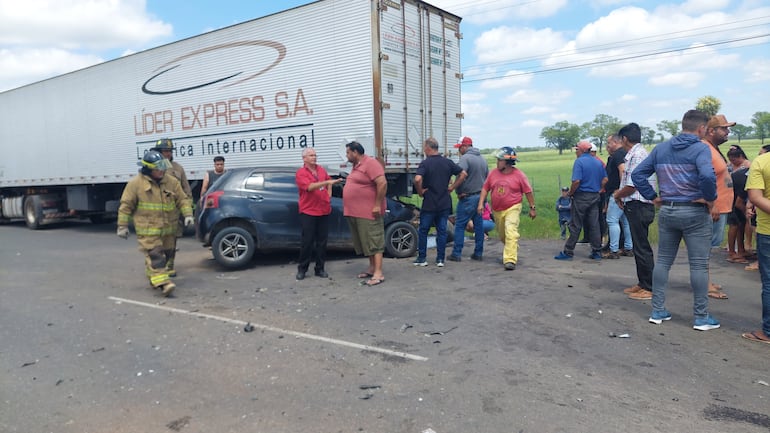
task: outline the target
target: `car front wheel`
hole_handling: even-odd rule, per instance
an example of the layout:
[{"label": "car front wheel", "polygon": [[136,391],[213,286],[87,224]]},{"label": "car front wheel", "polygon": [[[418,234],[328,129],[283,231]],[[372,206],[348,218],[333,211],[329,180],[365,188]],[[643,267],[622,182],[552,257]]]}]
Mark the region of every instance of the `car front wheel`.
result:
[{"label": "car front wheel", "polygon": [[414,255],[417,249],[418,234],[416,228],[407,222],[399,221],[388,226],[385,230],[385,249],[387,254],[393,257],[400,258],[406,258]]},{"label": "car front wheel", "polygon": [[213,254],[216,261],[224,267],[231,269],[235,269],[243,267],[249,264],[255,252],[255,242],[253,236],[246,230],[240,227],[233,226],[222,229],[218,232],[214,238],[211,245]]}]

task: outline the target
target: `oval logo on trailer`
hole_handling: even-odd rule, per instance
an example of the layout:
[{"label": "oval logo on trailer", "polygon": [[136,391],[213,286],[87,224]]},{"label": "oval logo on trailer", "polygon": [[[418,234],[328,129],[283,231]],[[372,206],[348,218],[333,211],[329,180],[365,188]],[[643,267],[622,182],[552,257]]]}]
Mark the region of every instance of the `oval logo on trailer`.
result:
[{"label": "oval logo on trailer", "polygon": [[261,41],[244,41],[228,43],[200,49],[175,58],[155,69],[155,74],[142,85],[142,92],[152,95],[166,95],[198,89],[222,83],[222,88],[233,86],[255,78],[267,72],[276,66],[285,58],[286,48],[283,44],[273,41]]}]

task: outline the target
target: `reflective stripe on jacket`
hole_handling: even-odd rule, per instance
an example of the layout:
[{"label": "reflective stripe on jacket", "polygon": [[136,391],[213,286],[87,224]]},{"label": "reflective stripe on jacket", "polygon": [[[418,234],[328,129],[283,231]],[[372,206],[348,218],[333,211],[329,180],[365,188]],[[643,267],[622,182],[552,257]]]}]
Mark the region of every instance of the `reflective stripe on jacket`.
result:
[{"label": "reflective stripe on jacket", "polygon": [[185,194],[179,181],[167,173],[158,183],[150,177],[142,174],[138,174],[128,182],[123,192],[118,213],[118,226],[127,226],[132,215],[137,236],[152,236],[175,235],[178,227],[178,217],[177,208],[185,217],[192,216],[191,199]]}]

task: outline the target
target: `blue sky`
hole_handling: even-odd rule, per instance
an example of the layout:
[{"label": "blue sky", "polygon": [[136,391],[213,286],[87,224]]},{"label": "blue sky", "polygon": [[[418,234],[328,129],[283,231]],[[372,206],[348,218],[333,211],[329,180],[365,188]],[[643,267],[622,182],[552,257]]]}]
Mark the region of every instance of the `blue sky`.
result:
[{"label": "blue sky", "polygon": [[[596,114],[605,114],[653,128],[662,120],[678,120],[701,96],[712,95],[722,100],[722,112],[731,120],[749,126],[752,113],[770,109],[770,2],[759,0],[626,1],[622,0],[432,0],[432,4],[462,17],[462,47],[464,134],[471,136],[478,147],[537,146],[545,144],[539,137],[542,128],[564,120],[578,125],[592,120]],[[0,92],[128,54],[303,4],[310,1],[223,0],[215,1],[177,0],[25,0],[0,0]]]}]

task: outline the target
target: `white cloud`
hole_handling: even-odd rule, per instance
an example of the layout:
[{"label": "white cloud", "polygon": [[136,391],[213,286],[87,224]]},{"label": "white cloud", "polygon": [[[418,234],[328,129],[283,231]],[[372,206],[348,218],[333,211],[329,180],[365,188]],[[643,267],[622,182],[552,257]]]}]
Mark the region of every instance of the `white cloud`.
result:
[{"label": "white cloud", "polygon": [[156,38],[171,35],[172,26],[153,18],[145,12],[145,0],[94,0],[90,1],[78,0],[59,0],[55,1],[35,0],[18,1],[14,0],[0,0],[0,44],[6,45],[47,46],[54,44],[59,48],[72,49],[82,48],[101,49],[130,46],[141,46]]},{"label": "white cloud", "polygon": [[537,30],[529,28],[515,28],[503,26],[491,29],[482,33],[474,42],[474,51],[479,62],[486,64],[492,63],[507,62],[514,64],[524,64],[529,60],[538,58],[545,52],[550,52],[558,49],[564,45],[565,41],[561,34],[549,28]]},{"label": "white cloud", "polygon": [[544,121],[532,119],[529,119],[522,122],[521,121],[521,126],[524,127],[534,127],[541,128],[546,126],[550,124]]},{"label": "white cloud", "polygon": [[554,15],[568,4],[567,0],[547,0],[531,1],[511,0],[479,1],[473,2],[466,0],[431,0],[430,3],[442,9],[460,16],[468,23],[480,25],[508,21],[515,19],[529,19],[546,18]]},{"label": "white cloud", "polygon": [[532,80],[533,76],[530,72],[516,71],[509,71],[502,77],[483,81],[480,86],[483,89],[496,89],[512,87],[520,87],[528,85]]},{"label": "white cloud", "polygon": [[770,60],[764,59],[754,59],[747,62],[743,67],[743,69],[746,73],[746,82],[750,83],[770,80]]},{"label": "white cloud", "polygon": [[503,99],[503,102],[515,104],[543,104],[546,102],[552,105],[557,106],[572,96],[572,90],[562,90],[550,92],[544,92],[531,89],[521,89],[523,90],[518,90]]},{"label": "white cloud", "polygon": [[541,106],[543,105],[539,106],[533,106],[529,108],[522,111],[521,112],[522,114],[529,115],[544,114],[549,113],[555,111],[555,107],[545,106]]},{"label": "white cloud", "polygon": [[674,72],[657,76],[653,76],[648,79],[648,83],[654,86],[676,86],[686,88],[696,88],[704,77],[704,74],[697,72]]},{"label": "white cloud", "polygon": [[625,94],[620,97],[620,101],[623,102],[627,102],[634,101],[638,99],[637,95],[627,94]]},{"label": "white cloud", "polygon": [[462,96],[463,101],[470,102],[480,101],[485,99],[488,96],[484,93],[480,92],[464,92],[463,91]]},{"label": "white cloud", "polygon": [[103,62],[102,58],[92,55],[83,55],[56,48],[48,48],[46,49],[30,49],[24,50],[0,49],[0,91],[11,89],[26,84]]}]

